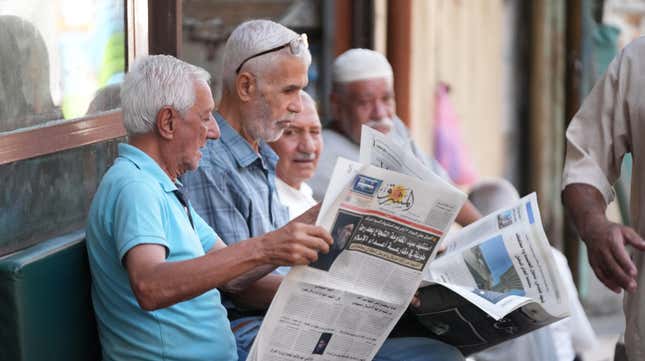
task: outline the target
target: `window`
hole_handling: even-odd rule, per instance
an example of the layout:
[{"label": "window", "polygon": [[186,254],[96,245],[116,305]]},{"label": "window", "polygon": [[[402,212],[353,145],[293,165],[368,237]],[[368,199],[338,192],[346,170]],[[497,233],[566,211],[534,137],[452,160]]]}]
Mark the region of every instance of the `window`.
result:
[{"label": "window", "polygon": [[82,227],[96,186],[116,155],[116,145],[125,135],[121,122],[119,86],[130,58],[147,52],[147,2],[138,0],[0,0],[0,177],[2,185],[0,192],[0,255]]}]

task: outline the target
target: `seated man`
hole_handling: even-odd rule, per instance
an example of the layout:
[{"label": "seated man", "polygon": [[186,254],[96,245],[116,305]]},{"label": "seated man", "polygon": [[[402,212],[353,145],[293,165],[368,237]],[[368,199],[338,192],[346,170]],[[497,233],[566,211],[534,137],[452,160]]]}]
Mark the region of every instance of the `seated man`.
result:
[{"label": "seated man", "polygon": [[295,116],[290,125],[279,139],[270,145],[279,157],[276,168],[276,186],[281,202],[289,209],[289,218],[293,219],[301,214],[317,203],[313,198],[311,188],[304,182],[311,178],[316,169],[323,147],[321,129],[322,128],[314,101],[308,93],[301,91],[303,110]]},{"label": "seated man", "polygon": [[[187,173],[183,180],[199,212],[228,245],[234,244],[247,237],[260,236],[288,222],[288,211],[280,202],[276,189],[276,164],[279,158],[267,143],[277,140],[303,110],[301,91],[307,84],[307,71],[311,58],[304,35],[299,35],[283,26],[269,20],[251,20],[240,25],[232,32],[224,47],[223,80],[223,93],[218,111],[215,116],[223,134],[220,139],[208,142],[199,168],[194,172]],[[228,299],[227,306],[237,344],[239,359],[245,359],[259,330],[263,317],[282,279],[281,274],[270,274]],[[423,338],[421,342],[402,338],[382,348],[375,360],[461,360],[461,356],[454,348]],[[301,214],[313,222],[316,214],[310,211]]]},{"label": "seated man", "polygon": [[319,227],[293,222],[276,231],[226,247],[214,232],[194,210],[183,195],[177,178],[182,174],[197,167],[201,156],[200,150],[208,136],[217,138],[220,132],[211,115],[214,105],[209,86],[207,72],[169,56],[142,57],[132,65],[132,69],[125,77],[121,93],[124,126],[129,136],[129,144],[120,144],[118,158],[102,179],[91,206],[86,230],[88,254],[92,275],[92,298],[105,360],[237,360],[236,345],[217,287],[233,293],[280,265],[306,264],[317,259],[317,253],[327,251],[331,242],[328,232]]},{"label": "seated man", "polygon": [[[301,90],[308,84],[307,70],[311,61],[306,35],[300,35],[277,23],[267,20],[252,20],[241,24],[232,32],[224,48],[222,71],[223,86],[221,100],[215,117],[221,131],[221,138],[207,142],[200,166],[196,171],[187,173],[182,180],[196,210],[229,246],[247,238],[261,236],[289,222],[288,209],[280,203],[276,188],[275,174],[278,157],[267,143],[278,139],[302,109]],[[236,339],[240,359],[245,359],[260,325],[265,311],[288,268],[279,268],[275,274],[269,275],[237,295],[226,294],[224,300]],[[303,215],[313,223],[317,214],[309,212]]]},{"label": "seated man", "polygon": [[[366,125],[378,130],[385,134],[393,134],[397,140],[407,147],[425,164],[441,177],[449,181],[447,174],[434,159],[426,156],[411,139],[405,126],[395,115],[395,105],[392,67],[384,56],[378,52],[366,49],[350,49],[335,59],[332,70],[333,85],[330,97],[332,121],[329,128],[323,130],[323,138],[327,151],[322,153],[319,167],[310,183],[316,199],[322,200],[338,155],[358,162],[361,126]],[[460,224],[465,226],[480,218],[478,211],[467,201],[455,220]]]}]

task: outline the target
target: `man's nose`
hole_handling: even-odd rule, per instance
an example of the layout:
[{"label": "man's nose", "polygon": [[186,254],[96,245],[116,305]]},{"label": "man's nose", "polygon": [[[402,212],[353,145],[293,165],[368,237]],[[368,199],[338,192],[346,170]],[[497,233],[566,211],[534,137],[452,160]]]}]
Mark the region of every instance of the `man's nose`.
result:
[{"label": "man's nose", "polygon": [[289,103],[288,110],[293,113],[299,113],[301,112],[303,108],[302,103],[302,99],[300,94],[299,94]]},{"label": "man's nose", "polygon": [[377,100],[374,105],[373,109],[372,110],[372,115],[373,119],[382,119],[388,116],[388,105],[383,102],[379,100]]},{"label": "man's nose", "polygon": [[218,125],[213,116],[211,114],[210,119],[206,124],[207,132],[207,138],[210,139],[218,139],[220,136],[220,130]]},{"label": "man's nose", "polygon": [[312,136],[308,134],[305,134],[302,138],[299,143],[299,151],[307,153],[311,153],[315,152],[316,148],[314,140]]}]

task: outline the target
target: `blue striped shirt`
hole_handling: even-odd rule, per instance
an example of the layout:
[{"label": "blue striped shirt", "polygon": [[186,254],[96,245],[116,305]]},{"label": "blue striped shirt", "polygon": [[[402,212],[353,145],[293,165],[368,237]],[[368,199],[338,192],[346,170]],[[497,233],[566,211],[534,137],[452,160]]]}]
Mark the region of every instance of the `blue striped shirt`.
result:
[{"label": "blue striped shirt", "polygon": [[220,139],[208,141],[202,152],[203,156],[198,169],[183,176],[184,189],[197,213],[202,216],[224,242],[230,245],[240,241],[267,233],[285,225],[289,219],[288,208],[280,203],[275,184],[275,172],[278,156],[264,141],[260,141],[258,155],[251,146],[217,111],[215,116],[221,132]]}]

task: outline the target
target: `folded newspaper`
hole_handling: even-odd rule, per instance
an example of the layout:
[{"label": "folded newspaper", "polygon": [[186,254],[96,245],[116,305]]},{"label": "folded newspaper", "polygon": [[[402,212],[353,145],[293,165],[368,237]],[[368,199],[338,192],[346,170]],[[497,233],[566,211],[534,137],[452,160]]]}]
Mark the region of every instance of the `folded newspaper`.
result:
[{"label": "folded newspaper", "polygon": [[[534,196],[523,199],[523,203],[485,218],[450,238],[447,251],[434,261],[438,249],[466,198],[463,193],[435,175],[401,146],[370,128],[363,127],[360,163],[338,158],[316,223],[330,230],[334,242],[328,254],[320,254],[318,260],[308,266],[294,267],[284,279],[270,306],[247,359],[252,361],[317,360],[371,360],[408,307],[415,293],[419,291],[422,304],[417,317],[427,330],[422,336],[436,338],[454,345],[467,355],[566,316],[566,297],[548,250]],[[521,312],[526,322],[519,322],[515,312]],[[491,329],[481,327],[490,323]]]},{"label": "folded newspaper", "polygon": [[569,315],[567,293],[542,227],[535,192],[469,226],[451,234],[445,240],[446,252],[431,262],[424,272],[424,280],[420,288],[421,308],[416,312],[419,320],[429,331],[428,337],[435,338],[458,347],[465,356],[474,353],[542,327]]}]

